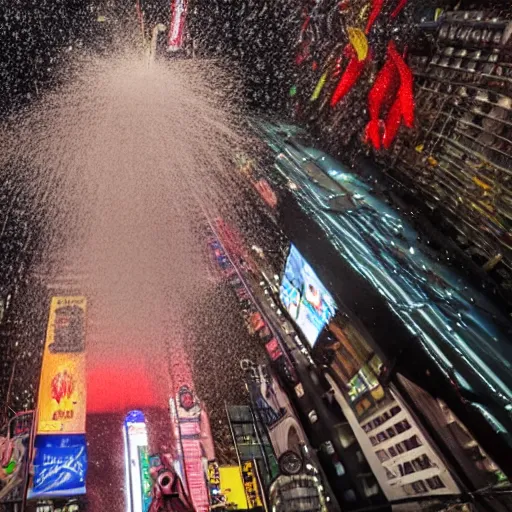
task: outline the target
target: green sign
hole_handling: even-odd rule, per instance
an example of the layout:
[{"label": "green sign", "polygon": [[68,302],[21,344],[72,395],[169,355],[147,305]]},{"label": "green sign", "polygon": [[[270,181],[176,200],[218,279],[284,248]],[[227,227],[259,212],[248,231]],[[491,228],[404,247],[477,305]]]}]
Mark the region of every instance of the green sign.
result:
[{"label": "green sign", "polygon": [[143,511],[147,512],[150,506],[152,499],[151,492],[153,483],[150,474],[150,467],[148,454],[148,450],[147,446],[138,446],[138,452],[140,471],[142,498]]}]

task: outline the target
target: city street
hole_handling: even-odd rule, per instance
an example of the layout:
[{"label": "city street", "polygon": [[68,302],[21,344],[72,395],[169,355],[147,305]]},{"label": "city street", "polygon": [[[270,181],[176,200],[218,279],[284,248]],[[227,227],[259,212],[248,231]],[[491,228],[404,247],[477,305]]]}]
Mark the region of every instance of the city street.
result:
[{"label": "city street", "polygon": [[361,3],[329,1],[269,3],[246,0],[177,0],[0,2],[4,10],[0,29],[0,512],[377,512],[505,512],[512,508],[512,224],[512,95],[512,20],[503,0],[440,2],[434,7],[419,0]]}]

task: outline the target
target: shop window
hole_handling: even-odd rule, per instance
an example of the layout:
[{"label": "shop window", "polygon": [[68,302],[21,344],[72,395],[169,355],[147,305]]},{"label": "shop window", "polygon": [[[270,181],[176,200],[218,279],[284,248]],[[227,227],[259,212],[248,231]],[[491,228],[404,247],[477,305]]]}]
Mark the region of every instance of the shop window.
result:
[{"label": "shop window", "polygon": [[384,398],[384,393],[376,376],[376,375],[368,365],[364,365],[358,373],[363,377],[368,388],[371,392],[373,398],[378,401]]},{"label": "shop window", "polygon": [[397,432],[400,434],[411,428],[411,426],[407,420],[403,420],[395,424],[394,426]]},{"label": "shop window", "polygon": [[426,481],[430,489],[433,490],[440,489],[445,487],[445,485],[438,475],[428,479],[426,479]]}]

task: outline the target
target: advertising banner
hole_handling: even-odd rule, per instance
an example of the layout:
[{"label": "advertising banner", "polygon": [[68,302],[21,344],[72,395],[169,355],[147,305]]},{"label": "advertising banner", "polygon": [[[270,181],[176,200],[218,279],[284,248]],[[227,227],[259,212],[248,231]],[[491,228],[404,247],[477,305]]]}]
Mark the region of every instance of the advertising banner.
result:
[{"label": "advertising banner", "polygon": [[311,346],[314,346],[320,333],[336,312],[336,305],[332,296],[317,276],[312,268],[293,244],[291,244],[280,288],[280,300]]},{"label": "advertising banner", "polygon": [[242,476],[245,492],[247,499],[249,509],[260,507],[262,507],[262,502],[259,490],[258,482],[256,477],[253,463],[251,461],[247,461],[242,463]]},{"label": "advertising banner", "polygon": [[225,497],[226,505],[230,510],[235,509],[244,510],[248,509],[247,500],[239,466],[221,466],[219,469],[221,492]]},{"label": "advertising banner", "polygon": [[38,435],[35,440],[34,448],[35,452],[33,464],[34,470],[31,487],[28,494],[28,499],[58,497],[67,497],[85,494],[86,490],[85,485],[87,466],[87,452],[85,436],[81,434],[63,435]]},{"label": "advertising banner", "polygon": [[276,338],[272,338],[270,341],[265,344],[265,348],[269,356],[272,361],[275,361],[280,358],[283,354],[278,341]]},{"label": "advertising banner", "polygon": [[208,479],[210,499],[210,504],[212,509],[219,508],[225,508],[225,497],[222,495],[221,490],[220,475],[219,466],[218,462],[213,460],[208,462]]},{"label": "advertising banner", "polygon": [[53,297],[51,302],[40,381],[38,400],[38,411],[37,434],[80,434],[85,432],[86,400],[85,369],[85,332],[86,298],[78,296],[71,297]]}]

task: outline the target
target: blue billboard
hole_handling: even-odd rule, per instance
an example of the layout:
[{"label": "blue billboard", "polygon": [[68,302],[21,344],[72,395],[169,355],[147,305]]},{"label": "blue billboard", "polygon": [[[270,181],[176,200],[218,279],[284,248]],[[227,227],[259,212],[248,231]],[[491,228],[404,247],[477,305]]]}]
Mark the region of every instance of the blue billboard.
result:
[{"label": "blue billboard", "polygon": [[309,264],[292,243],[288,256],[280,288],[280,300],[290,315],[302,332],[311,346],[313,347],[321,331],[334,315],[336,310],[334,299],[327,290]]},{"label": "blue billboard", "polygon": [[28,499],[52,497],[71,497],[86,494],[87,452],[86,439],[84,434],[67,434],[65,435],[37,435],[34,444],[35,453],[33,461],[34,473],[31,487],[28,494]]}]

